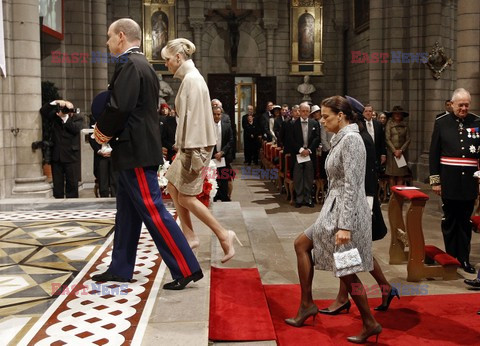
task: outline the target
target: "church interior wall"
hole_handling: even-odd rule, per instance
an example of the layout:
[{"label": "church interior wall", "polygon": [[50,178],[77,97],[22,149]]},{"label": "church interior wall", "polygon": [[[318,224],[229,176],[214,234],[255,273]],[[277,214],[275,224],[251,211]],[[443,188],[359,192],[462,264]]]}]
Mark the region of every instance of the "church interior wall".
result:
[{"label": "church interior wall", "polygon": [[[477,31],[461,24],[478,19],[476,7],[466,0],[420,0],[398,1],[370,0],[370,13],[369,29],[355,34],[351,0],[340,0],[335,2],[323,1],[323,39],[322,44],[323,76],[311,76],[310,82],[317,88],[312,95],[313,103],[317,104],[327,96],[346,93],[373,105],[377,111],[388,110],[398,103],[412,114],[408,119],[412,137],[409,156],[414,176],[423,181],[428,174],[428,146],[434,123],[434,116],[443,110],[443,103],[457,86],[470,89],[473,97],[471,110],[479,113],[478,80],[479,60]],[[60,96],[70,100],[85,113],[89,112],[90,101],[97,92],[105,88],[113,71],[113,64],[73,64],[52,62],[52,50],[70,54],[76,52],[90,53],[95,50],[106,52],[106,31],[110,23],[119,18],[131,17],[142,25],[143,4],[141,0],[65,0],[65,39],[58,40],[40,32],[40,43],[26,40],[38,26],[32,31],[15,19],[19,12],[39,16],[33,0],[18,5],[12,0],[4,0],[5,49],[7,58],[7,72],[10,78],[4,79],[1,85],[0,157],[4,163],[0,170],[0,196],[8,195],[19,173],[30,176],[22,162],[41,160],[41,155],[28,149],[31,142],[39,139],[41,131],[36,124],[39,120],[40,92],[37,86],[39,73],[42,81],[51,80],[60,90]],[[237,73],[277,77],[277,103],[297,104],[302,100],[296,89],[303,79],[303,75],[290,75],[290,0],[246,0],[236,2],[239,11],[252,10],[253,15],[241,22]],[[229,73],[227,23],[212,16],[212,9],[225,9],[232,1],[219,1],[177,0],[176,5],[177,37],[185,37],[197,44],[198,52],[193,58],[204,77],[211,73]],[[430,53],[437,40],[447,56],[453,60],[453,65],[447,67],[438,80],[434,80],[426,65],[418,63],[351,64],[351,51],[380,52]],[[181,83],[166,72],[162,78],[176,91]],[[28,126],[16,139],[11,132],[21,119]],[[40,60],[40,70],[37,74],[35,64],[29,61]],[[30,102],[19,101],[28,92]],[[461,23],[456,17],[461,8]],[[175,98],[171,96],[167,103],[173,104]],[[96,11],[103,7],[107,14]]]},{"label": "church interior wall", "polygon": [[[323,13],[323,26],[322,30],[323,34],[322,48],[323,72],[323,76],[312,76],[310,80],[312,84],[316,87],[316,91],[312,95],[312,101],[316,104],[320,104],[324,98],[334,95],[342,95],[345,89],[344,80],[344,73],[343,68],[346,57],[344,56],[343,45],[343,32],[345,16],[344,5],[345,1],[338,1],[334,2],[324,2]],[[301,84],[301,77],[295,77],[295,85]]]}]

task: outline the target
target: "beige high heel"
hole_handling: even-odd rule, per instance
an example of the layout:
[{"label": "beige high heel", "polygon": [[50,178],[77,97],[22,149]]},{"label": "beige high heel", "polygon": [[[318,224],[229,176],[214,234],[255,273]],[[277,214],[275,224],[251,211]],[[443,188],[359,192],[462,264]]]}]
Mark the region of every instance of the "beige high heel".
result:
[{"label": "beige high heel", "polygon": [[318,308],[315,304],[304,310],[304,309],[300,308],[298,314],[298,318],[291,318],[285,319],[285,323],[295,327],[299,327],[303,326],[306,320],[311,316],[313,316],[313,324],[315,324],[315,320],[316,316],[319,312]]},{"label": "beige high heel", "polygon": [[221,263],[224,263],[231,259],[235,254],[235,250],[233,244],[234,238],[238,242],[240,246],[244,246],[243,245],[238,238],[235,232],[231,230],[228,230],[227,233],[227,240],[229,247],[228,254],[227,252],[223,258],[222,257]]},{"label": "beige high heel", "polygon": [[198,239],[194,240],[190,242],[189,243],[190,248],[193,250],[194,250],[199,247],[200,243]]}]

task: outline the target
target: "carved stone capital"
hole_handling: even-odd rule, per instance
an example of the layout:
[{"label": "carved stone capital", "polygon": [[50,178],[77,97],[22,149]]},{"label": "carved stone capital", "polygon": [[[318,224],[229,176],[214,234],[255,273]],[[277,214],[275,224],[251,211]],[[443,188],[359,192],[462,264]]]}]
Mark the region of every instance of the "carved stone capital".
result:
[{"label": "carved stone capital", "polygon": [[278,18],[264,18],[263,20],[264,28],[268,30],[274,30],[278,28]]},{"label": "carved stone capital", "polygon": [[189,17],[189,21],[191,28],[193,28],[195,30],[201,29],[204,25],[205,24],[205,20],[204,17]]}]

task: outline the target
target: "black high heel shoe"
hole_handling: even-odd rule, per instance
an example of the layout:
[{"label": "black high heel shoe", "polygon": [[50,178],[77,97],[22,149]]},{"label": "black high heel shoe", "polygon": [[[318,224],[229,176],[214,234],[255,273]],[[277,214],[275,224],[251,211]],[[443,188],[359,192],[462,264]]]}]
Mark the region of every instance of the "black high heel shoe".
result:
[{"label": "black high heel shoe", "polygon": [[348,300],[347,302],[335,310],[330,310],[327,308],[319,310],[319,313],[330,315],[336,315],[340,314],[343,310],[346,310],[346,313],[348,313],[351,307],[351,302]]},{"label": "black high heel shoe", "polygon": [[297,327],[301,327],[307,319],[311,316],[313,316],[313,322],[315,325],[315,318],[319,311],[317,305],[313,305],[305,310],[300,309],[299,314],[300,315],[298,319],[292,318],[285,319],[285,323],[292,326]]},{"label": "black high heel shoe", "polygon": [[395,296],[399,299],[400,299],[400,297],[398,291],[395,287],[392,287],[392,288],[389,294],[386,305],[383,305],[383,303],[375,308],[374,309],[374,310],[379,311],[387,311],[391,302]]},{"label": "black high heel shoe", "polygon": [[374,335],[376,336],[376,340],[375,343],[379,342],[378,341],[379,334],[382,332],[382,328],[380,324],[379,323],[376,327],[359,335],[355,336],[347,337],[347,340],[352,343],[361,344],[363,344],[367,342],[368,338]]}]

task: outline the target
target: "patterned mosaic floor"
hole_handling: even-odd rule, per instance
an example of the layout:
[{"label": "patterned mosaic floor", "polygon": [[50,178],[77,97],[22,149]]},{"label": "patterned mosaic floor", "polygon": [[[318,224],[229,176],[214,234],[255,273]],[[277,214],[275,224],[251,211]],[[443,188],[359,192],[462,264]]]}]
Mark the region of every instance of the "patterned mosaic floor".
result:
[{"label": "patterned mosaic floor", "polygon": [[[97,285],[89,279],[92,274],[105,271],[110,261],[115,210],[95,211],[65,211],[0,213],[0,336],[1,344],[80,344],[112,344],[119,345],[142,336],[142,317],[149,296],[155,297],[162,277],[164,270],[157,250],[146,229],[143,229],[138,251],[135,277],[136,281],[127,285]],[[174,215],[173,207],[166,208]]]}]

